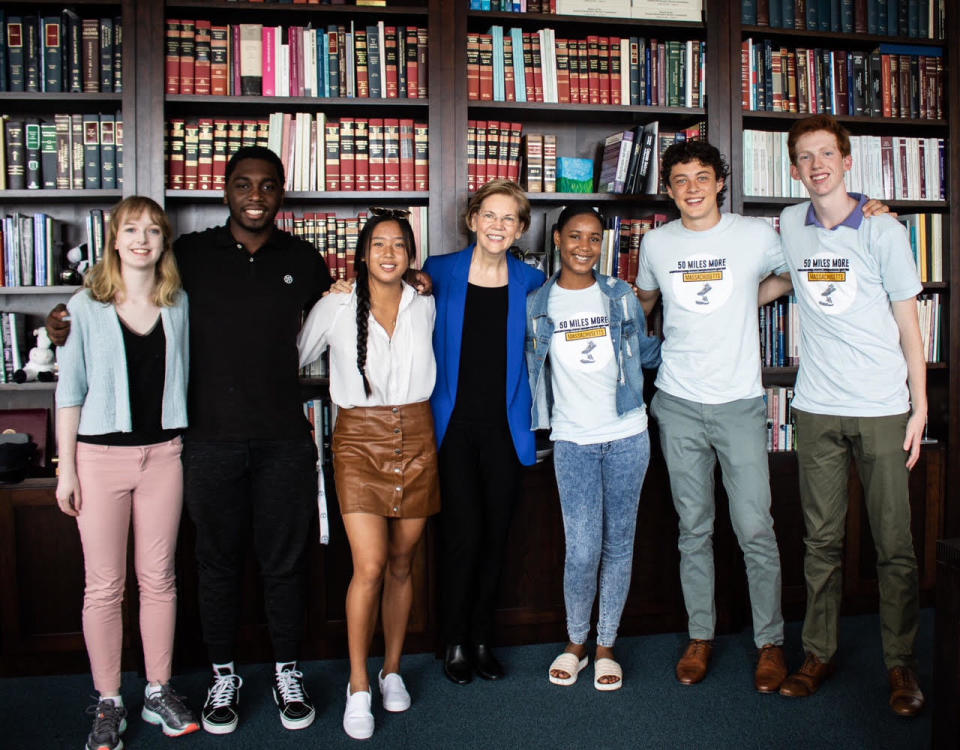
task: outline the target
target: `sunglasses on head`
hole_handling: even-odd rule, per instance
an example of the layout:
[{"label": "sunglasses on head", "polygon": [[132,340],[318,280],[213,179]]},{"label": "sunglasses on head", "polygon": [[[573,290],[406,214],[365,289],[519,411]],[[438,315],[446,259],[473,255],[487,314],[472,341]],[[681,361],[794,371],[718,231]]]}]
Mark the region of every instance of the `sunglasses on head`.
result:
[{"label": "sunglasses on head", "polygon": [[411,213],[408,209],[384,207],[376,207],[370,206],[369,211],[375,216],[384,216],[396,219],[408,219]]}]

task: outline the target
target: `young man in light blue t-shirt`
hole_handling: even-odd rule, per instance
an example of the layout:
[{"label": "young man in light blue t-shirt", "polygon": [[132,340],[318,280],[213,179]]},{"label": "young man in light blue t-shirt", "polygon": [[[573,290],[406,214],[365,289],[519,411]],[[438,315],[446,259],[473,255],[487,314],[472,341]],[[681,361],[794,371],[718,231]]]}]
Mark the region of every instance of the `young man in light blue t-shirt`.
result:
[{"label": "young man in light blue t-shirt", "polygon": [[[905,231],[897,221],[885,215],[863,222],[864,196],[847,193],[843,177],[852,165],[849,135],[831,116],[819,115],[798,122],[791,129],[788,141],[792,177],[803,182],[811,202],[788,207],[781,213],[781,238],[786,264],[778,271],[793,280],[800,314],[800,362],[792,408],[796,421],[801,500],[806,529],[804,569],[808,599],[802,637],[806,657],[802,668],[783,683],[780,693],[797,698],[812,694],[832,672],[842,594],[841,560],[846,516],[849,458],[854,456],[864,488],[864,500],[876,546],[884,659],[889,672],[891,709],[900,716],[914,716],[925,701],[916,680],[914,646],[918,620],[918,576],[910,529],[908,474],[917,461],[927,414],[926,375],[915,297],[922,290]],[[784,290],[774,282],[761,289],[761,301]]]},{"label": "young man in light blue t-shirt", "polygon": [[664,152],[662,171],[668,191],[680,213],[680,218],[644,235],[637,278],[638,296],[647,313],[662,295],[665,341],[650,414],[656,418],[679,522],[680,577],[688,618],[689,643],[675,670],[678,681],[694,685],[707,675],[716,619],[713,547],[715,464],[720,461],[732,525],[744,555],[758,656],[754,684],[760,693],[776,692],[787,673],[783,650],[780,556],[773,527],[766,441],[766,414],[762,390],[758,327],[758,286],[784,262],[777,233],[765,221],[720,211],[729,170],[718,149],[704,141],[676,143]]}]

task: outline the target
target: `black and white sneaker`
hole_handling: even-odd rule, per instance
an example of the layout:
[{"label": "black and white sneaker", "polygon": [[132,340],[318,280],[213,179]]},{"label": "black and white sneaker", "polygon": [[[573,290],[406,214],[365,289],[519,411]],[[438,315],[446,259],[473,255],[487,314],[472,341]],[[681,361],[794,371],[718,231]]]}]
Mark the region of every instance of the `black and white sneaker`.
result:
[{"label": "black and white sneaker", "polygon": [[110,700],[99,700],[97,704],[89,706],[86,712],[93,717],[93,725],[85,746],[86,750],[121,750],[124,746],[120,734],[126,730],[126,708],[118,706]]},{"label": "black and white sneaker", "polygon": [[315,716],[315,709],[303,686],[303,674],[296,669],[296,662],[290,662],[282,665],[275,673],[275,685],[273,689],[273,696],[279,710],[282,724],[286,729],[293,730],[306,728],[313,723]]},{"label": "black and white sneaker", "polygon": [[242,678],[227,668],[214,668],[213,676],[202,712],[202,724],[205,731],[214,734],[227,734],[233,732],[237,727],[239,715],[239,690],[243,683]]}]

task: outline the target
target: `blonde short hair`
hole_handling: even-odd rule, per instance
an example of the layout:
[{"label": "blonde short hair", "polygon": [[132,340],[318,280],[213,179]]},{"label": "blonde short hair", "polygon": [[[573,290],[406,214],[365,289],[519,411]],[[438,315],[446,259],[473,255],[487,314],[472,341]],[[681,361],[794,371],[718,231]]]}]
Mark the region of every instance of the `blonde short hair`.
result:
[{"label": "blonde short hair", "polygon": [[531,205],[523,189],[515,182],[505,179],[495,179],[486,183],[477,190],[469,200],[464,218],[468,230],[472,231],[469,226],[470,221],[479,211],[484,200],[493,195],[505,195],[514,199],[518,207],[518,216],[521,226],[521,231],[525,232],[530,226],[531,214]]},{"label": "blonde short hair", "polygon": [[131,196],[124,199],[111,210],[106,235],[103,256],[85,276],[84,283],[95,300],[106,303],[115,303],[118,294],[124,291],[119,254],[116,246],[119,229],[126,220],[147,214],[152,222],[160,227],[163,237],[163,248],[161,256],[155,267],[156,283],[153,302],[159,306],[170,306],[174,303],[181,288],[181,280],[172,249],[172,227],[163,209],[152,199],[142,196]]}]

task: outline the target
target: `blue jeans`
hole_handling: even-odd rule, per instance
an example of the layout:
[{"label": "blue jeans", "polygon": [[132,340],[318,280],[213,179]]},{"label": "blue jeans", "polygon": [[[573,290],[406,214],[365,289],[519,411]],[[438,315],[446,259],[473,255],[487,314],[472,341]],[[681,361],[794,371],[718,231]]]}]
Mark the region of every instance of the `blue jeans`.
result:
[{"label": "blue jeans", "polygon": [[631,579],[633,549],[640,493],[650,458],[650,447],[648,431],[610,442],[582,445],[566,441],[556,441],[554,448],[554,463],[563,517],[566,543],[564,590],[569,640],[582,645],[587,639],[599,572],[600,597],[597,642],[598,646],[613,647]]}]

